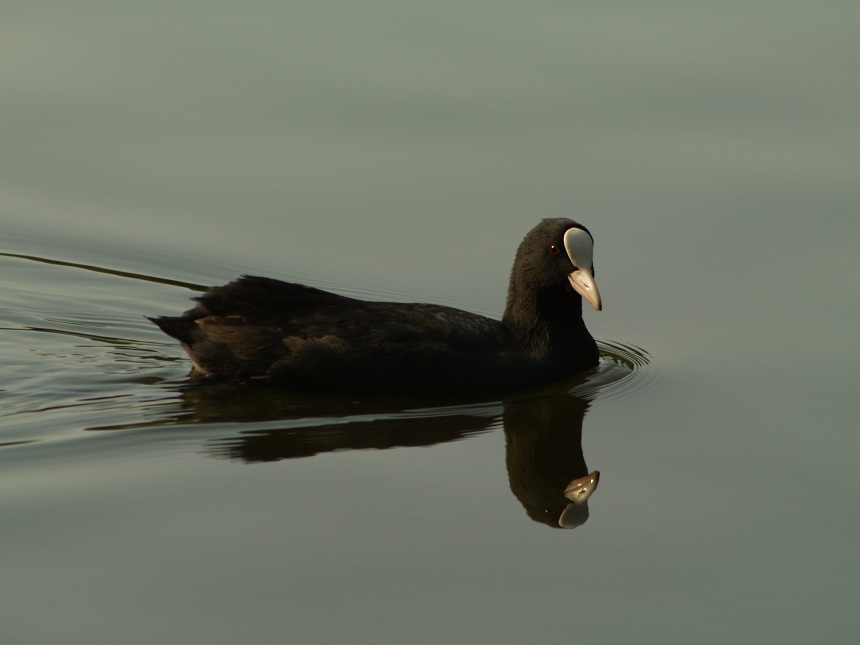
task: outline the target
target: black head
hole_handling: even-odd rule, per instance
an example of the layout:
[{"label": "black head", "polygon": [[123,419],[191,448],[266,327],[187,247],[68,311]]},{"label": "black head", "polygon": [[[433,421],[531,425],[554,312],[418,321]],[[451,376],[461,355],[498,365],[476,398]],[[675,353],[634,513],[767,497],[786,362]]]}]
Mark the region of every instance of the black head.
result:
[{"label": "black head", "polygon": [[579,223],[563,217],[543,220],[526,235],[518,249],[511,277],[511,289],[523,289],[535,293],[571,287],[598,310],[602,308],[601,298],[594,280],[593,257],[593,239],[589,231]]}]

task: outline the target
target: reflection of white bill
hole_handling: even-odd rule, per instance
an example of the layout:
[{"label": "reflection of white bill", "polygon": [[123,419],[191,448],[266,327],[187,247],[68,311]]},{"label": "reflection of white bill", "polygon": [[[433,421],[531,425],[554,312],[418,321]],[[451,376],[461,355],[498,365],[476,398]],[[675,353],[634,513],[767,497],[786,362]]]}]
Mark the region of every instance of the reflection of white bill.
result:
[{"label": "reflection of white bill", "polygon": [[563,528],[576,528],[585,522],[589,517],[587,501],[596,489],[600,475],[599,471],[594,471],[588,475],[571,481],[565,489],[564,494],[570,502],[562,513],[559,519],[559,526]]}]

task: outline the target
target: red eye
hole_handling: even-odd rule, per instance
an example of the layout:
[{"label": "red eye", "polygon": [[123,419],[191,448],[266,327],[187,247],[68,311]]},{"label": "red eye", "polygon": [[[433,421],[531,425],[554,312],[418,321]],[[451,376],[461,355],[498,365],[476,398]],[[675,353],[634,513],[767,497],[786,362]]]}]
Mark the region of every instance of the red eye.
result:
[{"label": "red eye", "polygon": [[559,249],[554,245],[550,245],[549,250],[550,254],[554,256],[558,256],[560,253]]}]

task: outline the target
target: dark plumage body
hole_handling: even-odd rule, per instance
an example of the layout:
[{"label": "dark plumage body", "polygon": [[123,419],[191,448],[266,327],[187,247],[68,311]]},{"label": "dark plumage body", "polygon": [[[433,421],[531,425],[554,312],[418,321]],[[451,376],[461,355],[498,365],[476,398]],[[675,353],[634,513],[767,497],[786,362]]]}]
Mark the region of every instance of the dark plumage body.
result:
[{"label": "dark plumage body", "polygon": [[441,305],[361,301],[301,285],[246,275],[225,286],[213,288],[197,299],[199,305],[179,317],[160,317],[152,320],[166,333],[182,342],[198,370],[234,381],[273,383],[288,389],[356,393],[465,396],[500,394],[557,380],[598,364],[598,347],[583,323],[581,298],[567,279],[577,269],[566,254],[556,252],[565,245],[564,232],[572,228],[586,230],[570,220],[544,220],[528,234],[518,250],[511,276],[507,307],[501,321]]}]

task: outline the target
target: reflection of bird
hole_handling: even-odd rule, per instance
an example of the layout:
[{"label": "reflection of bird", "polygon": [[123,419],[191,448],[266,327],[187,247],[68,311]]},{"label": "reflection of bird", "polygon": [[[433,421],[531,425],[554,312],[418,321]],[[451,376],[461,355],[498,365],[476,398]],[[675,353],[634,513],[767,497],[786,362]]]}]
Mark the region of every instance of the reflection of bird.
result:
[{"label": "reflection of bird", "polygon": [[506,402],[504,414],[507,470],[511,489],[532,519],[553,527],[574,528],[588,520],[588,499],[597,487],[599,472],[588,472],[582,449],[582,429],[584,417],[589,406],[588,400],[566,392],[540,398]]},{"label": "reflection of bird", "polygon": [[440,305],[362,301],[295,284],[259,277],[245,276],[225,286],[214,288],[196,300],[200,303],[182,316],[152,319],[165,333],[180,340],[199,371],[231,380],[275,382],[289,389],[390,394],[459,395],[493,395],[554,381],[598,364],[598,347],[582,321],[581,295],[599,310],[602,303],[592,275],[593,238],[583,226],[568,219],[545,219],[528,233],[518,249],[512,270],[506,310],[501,321]]},{"label": "reflection of bird", "polygon": [[541,390],[539,394],[509,397],[500,404],[415,408],[401,406],[391,397],[356,402],[355,397],[297,394],[274,388],[246,388],[225,383],[214,387],[190,388],[182,392],[187,414],[175,420],[194,424],[211,421],[248,423],[265,422],[266,427],[244,430],[235,435],[210,439],[206,452],[215,457],[250,463],[295,459],[339,451],[426,446],[460,440],[503,426],[506,440],[506,463],[510,488],[531,519],[555,528],[574,528],[589,519],[588,501],[598,484],[599,473],[588,471],[582,449],[582,426],[590,401],[569,389],[584,380],[574,378]]},{"label": "reflection of bird", "polygon": [[377,419],[370,421],[356,420],[329,423],[313,427],[301,427],[272,430],[247,431],[238,436],[221,439],[212,442],[208,451],[214,456],[249,463],[256,463],[308,457],[336,451],[373,449],[384,450],[399,447],[424,447],[463,439],[488,430],[493,418],[463,414],[452,414],[447,416],[425,417],[417,416],[397,418]]}]

